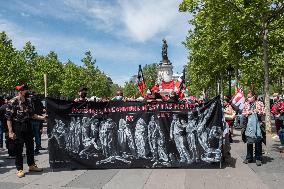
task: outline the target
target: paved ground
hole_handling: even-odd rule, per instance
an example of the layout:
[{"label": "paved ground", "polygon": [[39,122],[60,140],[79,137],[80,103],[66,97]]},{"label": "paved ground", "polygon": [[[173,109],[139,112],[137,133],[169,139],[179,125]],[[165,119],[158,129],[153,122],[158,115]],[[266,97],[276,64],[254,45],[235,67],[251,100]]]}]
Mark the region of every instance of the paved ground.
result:
[{"label": "paved ground", "polygon": [[[138,188],[153,189],[167,188],[172,189],[212,189],[216,188],[221,189],[233,188],[244,189],[263,189],[270,188],[272,189],[283,188],[284,184],[284,157],[279,152],[277,148],[279,141],[274,141],[268,135],[268,144],[265,148],[264,161],[264,165],[258,168],[254,163],[247,165],[242,163],[242,158],[245,153],[245,146],[240,140],[240,132],[235,132],[236,136],[234,137],[235,141],[232,146],[232,158],[220,169],[218,165],[202,169],[118,169],[96,170],[58,170],[54,172],[49,168],[47,151],[43,151],[41,155],[36,156],[37,164],[45,169],[43,173],[27,173],[26,177],[20,179],[16,177],[15,173],[14,160],[5,160],[6,152],[0,152],[0,189],[64,189],[95,188],[113,189],[117,188],[132,189]],[[46,148],[47,140],[45,135],[43,143]]]}]

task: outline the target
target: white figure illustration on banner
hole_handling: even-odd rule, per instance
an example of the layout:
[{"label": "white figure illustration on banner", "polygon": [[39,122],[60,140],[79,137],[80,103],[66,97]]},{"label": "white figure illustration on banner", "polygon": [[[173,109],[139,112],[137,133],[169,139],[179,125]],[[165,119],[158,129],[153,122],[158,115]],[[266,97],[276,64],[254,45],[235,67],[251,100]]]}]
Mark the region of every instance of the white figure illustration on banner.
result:
[{"label": "white figure illustration on banner", "polygon": [[75,143],[75,131],[76,121],[75,117],[71,117],[70,125],[69,130],[66,141],[66,147],[69,151],[73,151],[73,150]]},{"label": "white figure illustration on banner", "polygon": [[81,126],[81,122],[80,117],[77,117],[77,120],[75,125],[74,134],[75,132],[74,137],[74,145],[73,152],[75,153],[79,153],[79,148],[82,140],[80,139],[82,138],[81,135],[82,132],[80,131],[82,130]]},{"label": "white figure illustration on banner", "polygon": [[126,153],[127,146],[130,149],[131,153],[135,158],[136,156],[136,152],[135,148],[134,139],[132,135],[131,131],[129,127],[129,125],[124,119],[120,119],[119,122],[118,138],[118,142],[120,149],[120,154],[124,157],[128,157],[128,155]]},{"label": "white figure illustration on banner", "polygon": [[65,143],[65,125],[61,120],[55,119],[55,126],[53,130],[54,136],[56,139],[60,148],[65,148],[66,144]]},{"label": "white figure illustration on banner", "polygon": [[91,120],[91,132],[90,134],[93,141],[98,147],[99,148],[101,148],[101,143],[99,138],[99,134],[100,128],[99,120],[93,117]]},{"label": "white figure illustration on banner", "polygon": [[152,161],[157,161],[162,160],[160,161],[168,162],[169,161],[168,156],[165,149],[165,138],[163,133],[159,125],[155,120],[155,116],[153,115],[152,114],[151,119],[148,125],[148,139],[151,152],[153,157]]},{"label": "white figure illustration on banner", "polygon": [[[216,149],[218,150],[212,152],[212,148],[210,148],[209,143],[209,138],[215,138],[217,132],[218,134],[219,130],[217,127],[213,127],[210,129],[207,124],[215,106],[215,103],[213,103],[209,108],[205,109],[200,120],[198,124],[197,136],[199,143],[202,147],[204,151],[205,152],[201,155],[201,159],[204,161],[209,162],[216,162],[220,160],[221,155],[221,151],[220,149]],[[200,153],[197,154],[201,154],[201,151]],[[219,138],[218,136],[218,138],[217,141]]]},{"label": "white figure illustration on banner", "polygon": [[135,145],[136,143],[137,154],[138,158],[146,158],[146,146],[147,136],[146,129],[146,125],[145,121],[141,118],[138,119],[135,129]]},{"label": "white figure illustration on banner", "polygon": [[179,120],[176,114],[173,114],[173,119],[171,124],[170,133],[170,138],[175,142],[177,150],[178,150],[180,158],[180,162],[183,163],[190,163],[191,161],[189,153],[184,144],[185,144],[185,136],[183,135],[183,131],[184,131],[187,125],[184,119]]},{"label": "white figure illustration on banner", "polygon": [[157,142],[157,123],[155,122],[155,118],[153,114],[151,118],[151,119],[148,125],[148,138],[150,149],[151,152],[153,157],[152,161],[156,161],[158,159]]},{"label": "white figure illustration on banner", "polygon": [[116,141],[117,133],[116,128],[117,126],[114,121],[110,118],[106,119],[108,120],[102,122],[100,133],[102,135],[100,135],[102,142],[103,151],[106,158],[95,163],[98,165],[102,164],[111,163],[117,160],[117,161],[121,161],[127,164],[129,164],[132,162],[127,160],[126,160],[118,155],[116,145]]},{"label": "white figure illustration on banner", "polygon": [[194,117],[193,111],[189,111],[191,112],[188,112],[188,123],[186,129],[186,136],[189,149],[189,151],[191,155],[191,160],[194,162],[199,161],[198,156],[197,148],[196,144],[197,136],[197,118]]}]

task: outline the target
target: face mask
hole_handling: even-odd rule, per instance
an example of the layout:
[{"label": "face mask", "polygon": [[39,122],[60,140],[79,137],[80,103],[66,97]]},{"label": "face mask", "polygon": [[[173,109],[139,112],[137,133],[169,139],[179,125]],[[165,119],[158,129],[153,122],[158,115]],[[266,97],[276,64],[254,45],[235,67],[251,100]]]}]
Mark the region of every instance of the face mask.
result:
[{"label": "face mask", "polygon": [[118,100],[122,100],[124,98],[121,96],[117,96],[116,99]]}]

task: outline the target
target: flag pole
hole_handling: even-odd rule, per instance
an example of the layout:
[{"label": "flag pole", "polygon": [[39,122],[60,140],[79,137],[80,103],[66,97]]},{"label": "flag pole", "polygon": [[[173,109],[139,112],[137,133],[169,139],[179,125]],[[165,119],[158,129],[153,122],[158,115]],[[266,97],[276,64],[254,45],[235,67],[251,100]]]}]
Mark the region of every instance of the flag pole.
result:
[{"label": "flag pole", "polygon": [[45,93],[44,91],[45,95],[45,99],[46,98],[48,94],[47,93],[47,74],[44,74],[44,87]]}]

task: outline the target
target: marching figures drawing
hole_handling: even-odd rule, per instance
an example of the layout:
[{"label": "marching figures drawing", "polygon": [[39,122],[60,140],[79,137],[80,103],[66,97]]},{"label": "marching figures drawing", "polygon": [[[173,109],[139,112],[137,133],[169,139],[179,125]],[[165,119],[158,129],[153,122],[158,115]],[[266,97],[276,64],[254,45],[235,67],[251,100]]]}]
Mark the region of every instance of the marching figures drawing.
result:
[{"label": "marching figures drawing", "polygon": [[112,118],[108,116],[105,118],[92,115],[88,116],[83,115],[70,117],[70,121],[62,122],[64,121],[59,119],[54,119],[52,134],[49,138],[57,141],[58,147],[71,157],[91,162],[96,167],[118,167],[123,166],[134,167],[137,162],[142,161],[144,167],[166,167],[182,165],[183,166],[198,162],[219,162],[222,156],[221,147],[222,135],[223,133],[221,124],[217,125],[210,122],[214,110],[215,104],[212,105],[202,110],[198,109],[186,112],[186,114],[172,113],[167,119],[166,123],[160,120],[156,114],[152,113],[148,119],[139,116],[135,119],[130,121],[121,117],[118,119]]}]

